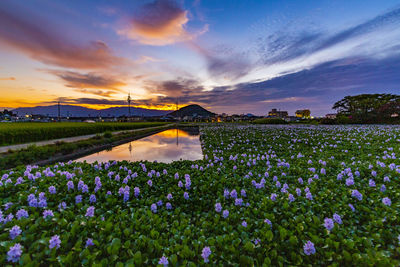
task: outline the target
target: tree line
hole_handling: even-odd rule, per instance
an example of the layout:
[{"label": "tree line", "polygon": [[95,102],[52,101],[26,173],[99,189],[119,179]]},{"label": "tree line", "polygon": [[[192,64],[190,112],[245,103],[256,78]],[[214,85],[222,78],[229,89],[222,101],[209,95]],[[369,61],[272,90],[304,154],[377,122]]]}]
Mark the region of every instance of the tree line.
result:
[{"label": "tree line", "polygon": [[359,94],[361,95],[347,96],[333,104],[333,108],[337,111],[337,123],[387,123],[398,122],[400,119],[400,95],[390,94]]}]

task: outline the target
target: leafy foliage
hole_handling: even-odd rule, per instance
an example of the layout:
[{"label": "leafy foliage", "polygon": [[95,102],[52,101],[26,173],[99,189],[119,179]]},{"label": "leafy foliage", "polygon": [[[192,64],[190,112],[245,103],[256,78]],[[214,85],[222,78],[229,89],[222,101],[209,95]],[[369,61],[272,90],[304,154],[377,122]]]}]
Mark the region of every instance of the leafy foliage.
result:
[{"label": "leafy foliage", "polygon": [[[8,264],[7,255],[13,245],[21,244],[22,252],[18,261],[19,265],[42,266],[58,265],[113,266],[156,266],[164,255],[171,266],[195,266],[208,264],[212,266],[349,266],[398,266],[400,262],[399,226],[400,191],[399,186],[400,166],[397,159],[400,148],[400,128],[387,126],[241,126],[231,126],[203,127],[200,135],[205,159],[196,162],[178,161],[171,164],[148,162],[116,162],[89,164],[69,162],[46,167],[28,166],[1,173],[0,197],[2,206],[0,245],[0,265]],[[30,206],[31,193],[35,198],[46,197],[46,208]],[[50,248],[48,242],[57,235],[61,238],[60,248]],[[9,232],[17,224],[23,232],[11,240]],[[44,209],[53,211],[54,217],[43,218]],[[334,219],[333,228],[325,226],[327,219]],[[94,207],[94,217],[87,217],[89,207]],[[18,218],[22,209],[26,210],[30,216]],[[87,247],[89,238],[94,244]],[[354,189],[362,196],[360,200]],[[168,210],[166,202],[173,207]],[[152,211],[151,205],[158,207]],[[76,201],[81,196],[81,203]]]},{"label": "leafy foliage", "polygon": [[391,94],[360,94],[362,95],[351,96],[347,96],[342,99],[334,104],[333,109],[337,110],[339,114],[349,116],[353,122],[383,122],[385,118],[390,118],[392,114],[400,114],[400,96]]}]

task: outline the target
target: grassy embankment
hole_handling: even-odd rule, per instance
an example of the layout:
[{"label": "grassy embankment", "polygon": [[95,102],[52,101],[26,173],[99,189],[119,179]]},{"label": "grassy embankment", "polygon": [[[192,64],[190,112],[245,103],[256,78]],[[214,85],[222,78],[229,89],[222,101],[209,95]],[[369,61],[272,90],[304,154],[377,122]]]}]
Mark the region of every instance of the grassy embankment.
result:
[{"label": "grassy embankment", "polygon": [[159,126],[167,124],[164,122],[143,122],[123,123],[117,122],[95,123],[73,122],[63,122],[61,123],[0,123],[0,146],[10,145],[55,139],[101,133],[108,131],[118,131],[135,129]]},{"label": "grassy embankment", "polygon": [[0,154],[0,169],[9,169],[21,165],[41,163],[39,164],[48,164],[54,162],[77,158],[81,156],[96,152],[128,141],[137,139],[169,128],[169,126],[163,123],[158,123],[162,125],[152,124],[147,124],[146,127],[133,132],[125,132],[114,135],[107,131],[103,134],[98,134],[92,138],[70,143],[62,142],[58,142],[54,144],[42,146],[38,146],[32,145],[27,148],[16,151],[9,151],[6,153]]}]

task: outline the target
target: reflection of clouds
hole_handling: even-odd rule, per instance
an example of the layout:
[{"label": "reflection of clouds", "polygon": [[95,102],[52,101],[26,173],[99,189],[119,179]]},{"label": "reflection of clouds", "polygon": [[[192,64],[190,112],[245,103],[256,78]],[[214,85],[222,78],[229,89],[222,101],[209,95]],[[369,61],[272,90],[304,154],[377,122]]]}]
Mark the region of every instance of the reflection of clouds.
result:
[{"label": "reflection of clouds", "polygon": [[106,162],[110,160],[114,160],[121,161],[125,160],[132,161],[138,161],[143,160],[163,162],[167,163],[181,159],[188,160],[197,160],[202,158],[202,152],[200,144],[199,137],[191,135],[185,134],[180,135],[181,132],[178,133],[178,147],[176,143],[176,129],[172,130],[169,130],[141,139],[115,147],[110,151],[102,151],[79,159],[76,161],[83,161],[85,160],[90,163],[97,161],[100,162]]}]

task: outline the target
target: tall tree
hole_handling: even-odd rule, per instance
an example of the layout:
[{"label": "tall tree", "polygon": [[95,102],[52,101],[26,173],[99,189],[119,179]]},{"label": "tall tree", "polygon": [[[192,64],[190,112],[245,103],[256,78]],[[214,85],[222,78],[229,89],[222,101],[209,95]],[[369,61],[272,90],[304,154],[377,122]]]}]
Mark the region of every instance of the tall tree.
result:
[{"label": "tall tree", "polygon": [[371,122],[379,120],[386,117],[390,117],[394,112],[395,114],[398,107],[396,103],[400,103],[400,96],[392,94],[360,94],[362,95],[347,96],[337,102],[333,105],[333,109],[336,109],[338,113],[344,115],[351,116],[353,120],[357,121],[366,122]]}]

